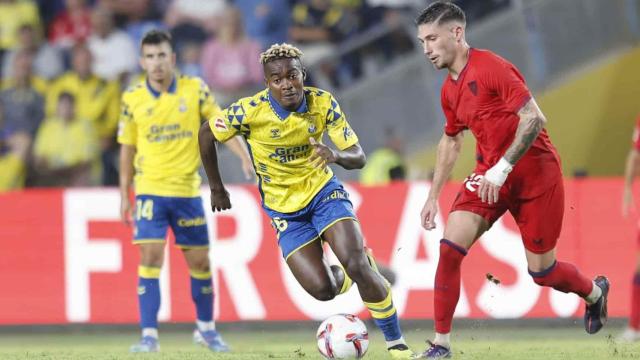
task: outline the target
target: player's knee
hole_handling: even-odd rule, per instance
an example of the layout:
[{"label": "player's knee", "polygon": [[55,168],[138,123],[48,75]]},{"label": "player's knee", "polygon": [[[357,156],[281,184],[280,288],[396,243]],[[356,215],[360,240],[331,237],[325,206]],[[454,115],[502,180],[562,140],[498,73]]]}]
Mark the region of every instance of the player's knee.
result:
[{"label": "player's knee", "polygon": [[359,283],[365,280],[368,273],[372,271],[371,267],[365,257],[354,256],[348,260],[346,264],[343,265],[348,275],[354,282]]},{"label": "player's knee", "polygon": [[163,263],[163,252],[152,252],[148,251],[150,252],[145,252],[141,254],[141,258],[140,262],[142,266],[160,268],[158,267],[162,267]]},{"label": "player's knee", "polygon": [[311,296],[320,301],[328,301],[333,299],[336,295],[336,287],[331,285],[332,284],[318,284],[306,289]]},{"label": "player's knee", "polygon": [[202,273],[205,273],[210,272],[210,264],[208,259],[201,259],[203,260],[192,261],[192,262],[189,266],[190,270]]},{"label": "player's knee", "polygon": [[332,283],[330,276],[318,276],[309,276],[304,278],[300,283],[307,292],[308,293],[317,300],[324,301],[332,300],[336,295],[338,291],[336,283]]}]

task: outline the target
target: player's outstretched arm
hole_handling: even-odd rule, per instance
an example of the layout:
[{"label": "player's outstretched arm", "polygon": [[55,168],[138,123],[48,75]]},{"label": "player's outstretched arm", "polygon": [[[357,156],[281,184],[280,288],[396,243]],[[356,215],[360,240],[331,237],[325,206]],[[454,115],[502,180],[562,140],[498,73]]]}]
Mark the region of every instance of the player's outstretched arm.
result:
[{"label": "player's outstretched arm", "polygon": [[225,145],[241,160],[243,173],[246,180],[250,180],[254,178],[255,174],[255,170],[248,151],[247,146],[241,136],[236,136],[229,141],[225,142]]},{"label": "player's outstretched arm", "polygon": [[519,121],[514,140],[498,163],[496,164],[486,172],[478,188],[478,195],[482,201],[490,204],[497,203],[500,189],[513,167],[522,156],[527,152],[546,124],[546,119],[533,98],[532,98],[518,111]]},{"label": "player's outstretched arm", "polygon": [[434,176],[428,196],[421,212],[421,224],[427,230],[435,229],[435,218],[437,211],[438,199],[444,185],[449,178],[459,155],[462,146],[463,138],[463,132],[459,132],[456,136],[449,136],[444,133],[439,143],[437,149],[436,164]]},{"label": "player's outstretched arm", "polygon": [[126,225],[130,225],[132,220],[132,213],[129,195],[133,178],[134,171],[133,166],[134,157],[136,153],[136,146],[130,145],[122,144],[120,150],[120,166],[119,183],[121,202],[121,206],[120,211],[121,219]]},{"label": "player's outstretched arm", "polygon": [[208,122],[204,122],[201,126],[198,137],[199,141],[199,147],[201,159],[203,163],[208,180],[211,193],[211,203],[212,211],[222,211],[231,208],[231,205],[229,195],[225,188],[220,175],[217,158],[217,153],[214,136],[209,126]]},{"label": "player's outstretched arm", "polygon": [[322,168],[331,163],[335,163],[348,170],[363,168],[366,163],[366,157],[363,150],[359,144],[359,142],[343,150],[339,150],[333,149],[326,145],[318,142],[311,136],[309,140],[314,152],[311,156],[310,161],[314,167]]},{"label": "player's outstretched arm", "polygon": [[629,210],[634,207],[633,196],[632,191],[632,187],[634,179],[640,169],[640,152],[635,149],[631,149],[628,154],[626,162],[624,177],[624,186],[622,206],[622,213],[625,217],[629,214]]}]

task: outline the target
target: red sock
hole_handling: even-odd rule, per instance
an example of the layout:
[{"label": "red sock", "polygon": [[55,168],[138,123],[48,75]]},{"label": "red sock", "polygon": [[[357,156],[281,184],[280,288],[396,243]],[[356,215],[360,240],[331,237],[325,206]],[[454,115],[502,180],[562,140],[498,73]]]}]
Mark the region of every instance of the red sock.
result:
[{"label": "red sock", "polygon": [[551,287],[559,291],[567,293],[571,292],[583,297],[585,297],[589,295],[593,289],[593,282],[589,279],[583,276],[573,264],[556,261],[551,267],[541,272],[536,272],[528,271],[538,285]]},{"label": "red sock", "polygon": [[453,315],[459,298],[460,292],[461,272],[460,270],[462,261],[467,253],[465,249],[454,243],[443,238],[440,243],[440,253],[438,265],[435,277],[434,290],[434,310],[435,330],[437,333],[446,334],[450,332]]},{"label": "red sock", "polygon": [[629,326],[635,330],[640,331],[640,272],[636,273],[633,279],[632,289],[631,306],[631,312],[629,322]]}]

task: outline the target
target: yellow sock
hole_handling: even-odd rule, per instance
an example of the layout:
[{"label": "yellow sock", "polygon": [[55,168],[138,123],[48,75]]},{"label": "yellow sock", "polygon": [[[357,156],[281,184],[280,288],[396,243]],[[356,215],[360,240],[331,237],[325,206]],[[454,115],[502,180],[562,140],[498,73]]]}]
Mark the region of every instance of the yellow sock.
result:
[{"label": "yellow sock", "polygon": [[340,265],[339,267],[341,268],[344,275],[344,278],[342,286],[338,294],[342,294],[346,292],[350,289],[353,284],[353,280],[348,276],[344,268]]}]

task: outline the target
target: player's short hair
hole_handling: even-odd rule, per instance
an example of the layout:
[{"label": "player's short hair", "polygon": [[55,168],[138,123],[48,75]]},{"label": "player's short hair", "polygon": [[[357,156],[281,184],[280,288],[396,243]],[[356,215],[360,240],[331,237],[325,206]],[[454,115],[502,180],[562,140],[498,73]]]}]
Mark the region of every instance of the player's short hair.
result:
[{"label": "player's short hair", "polygon": [[280,44],[274,44],[267,50],[260,54],[260,63],[264,65],[272,61],[280,59],[291,58],[295,58],[300,60],[303,55],[302,51],[296,47],[292,45],[285,43]]},{"label": "player's short hair", "polygon": [[62,101],[63,100],[70,101],[71,103],[75,103],[75,97],[72,93],[65,91],[63,92],[61,92],[58,97],[58,102]]},{"label": "player's short hair", "polygon": [[452,21],[457,21],[466,24],[466,17],[464,11],[458,6],[453,3],[446,1],[437,1],[432,3],[419,14],[415,21],[416,26],[433,23],[437,25],[446,23]]},{"label": "player's short hair", "polygon": [[145,45],[158,45],[165,42],[169,44],[169,45],[173,50],[172,37],[168,32],[161,30],[154,29],[149,31],[145,33],[141,41],[140,48],[141,48]]}]

